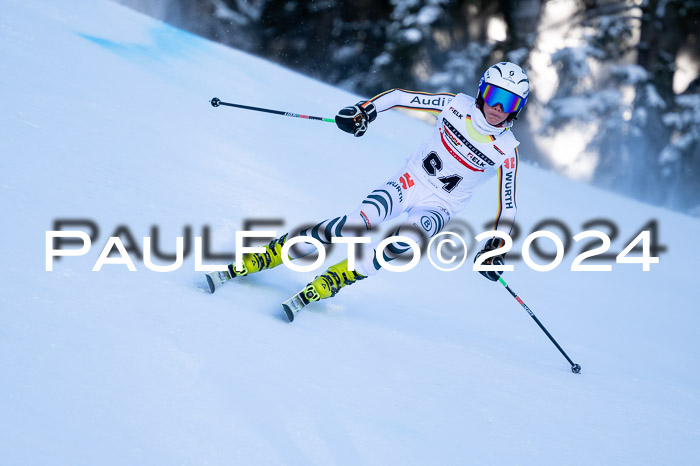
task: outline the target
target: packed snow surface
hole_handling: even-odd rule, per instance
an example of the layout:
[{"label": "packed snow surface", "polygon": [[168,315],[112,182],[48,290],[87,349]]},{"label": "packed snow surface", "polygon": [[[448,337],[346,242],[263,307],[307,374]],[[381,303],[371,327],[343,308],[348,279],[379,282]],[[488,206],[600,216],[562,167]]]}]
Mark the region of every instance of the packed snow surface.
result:
[{"label": "packed snow surface", "polygon": [[[327,117],[360,98],[246,54],[209,42],[104,0],[3,0],[0,18],[0,208],[3,214],[0,248],[0,463],[10,465],[240,464],[245,465],[451,465],[464,464],[581,465],[700,464],[700,340],[699,221],[566,180],[527,164],[524,152],[517,185],[520,231],[515,250],[543,219],[561,222],[544,226],[572,245],[559,267],[540,273],[512,254],[506,258],[516,269],[503,276],[583,370],[578,376],[525,311],[500,284],[490,282],[471,270],[475,235],[488,229],[497,208],[497,181],[481,189],[455,223],[471,248],[465,266],[453,272],[439,272],[426,260],[405,274],[385,271],[304,310],[293,323],[287,322],[279,305],[320,272],[297,273],[283,267],[229,284],[210,295],[191,251],[176,272],[154,273],[133,253],[134,273],[122,264],[105,264],[99,272],[91,271],[113,232],[132,250],[157,230],[159,250],[173,254],[177,237],[209,237],[210,253],[231,254],[246,220],[279,220],[283,225],[253,227],[283,233],[289,228],[346,213],[402,166],[404,160],[430,134],[431,127],[394,110],[381,115],[363,138],[353,138],[328,123],[209,105],[210,98]],[[46,235],[58,220],[91,220],[99,229],[87,255],[57,259],[46,272]],[[583,264],[612,264],[611,272],[573,272],[570,265],[588,240],[577,243],[570,237],[591,228],[614,236],[607,260]],[[649,221],[656,220],[660,262],[644,273],[640,264],[615,264],[615,257]],[[338,247],[328,256],[326,267],[344,256]]]}]

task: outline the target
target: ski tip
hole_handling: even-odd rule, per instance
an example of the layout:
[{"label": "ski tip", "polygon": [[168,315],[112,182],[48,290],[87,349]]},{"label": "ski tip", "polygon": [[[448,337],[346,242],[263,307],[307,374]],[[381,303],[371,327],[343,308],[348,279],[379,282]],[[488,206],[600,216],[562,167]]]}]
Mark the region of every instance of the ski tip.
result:
[{"label": "ski tip", "polygon": [[292,309],[287,305],[286,304],[282,304],[283,309],[290,323],[294,321],[294,313]]},{"label": "ski tip", "polygon": [[213,294],[215,292],[216,288],[216,287],[210,275],[207,274],[206,277],[207,282],[211,293]]}]

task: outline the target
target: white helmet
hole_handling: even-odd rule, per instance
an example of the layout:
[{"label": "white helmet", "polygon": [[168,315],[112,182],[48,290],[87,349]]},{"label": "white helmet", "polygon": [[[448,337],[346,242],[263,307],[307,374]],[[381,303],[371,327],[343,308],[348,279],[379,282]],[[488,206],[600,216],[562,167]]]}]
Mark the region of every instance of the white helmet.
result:
[{"label": "white helmet", "polygon": [[515,119],[526,104],[529,93],[529,81],[527,76],[523,70],[516,64],[509,62],[500,62],[488,68],[481,78],[478,89],[477,102],[482,110],[484,101],[490,106],[494,106],[500,104],[504,112],[509,113],[508,121]]}]

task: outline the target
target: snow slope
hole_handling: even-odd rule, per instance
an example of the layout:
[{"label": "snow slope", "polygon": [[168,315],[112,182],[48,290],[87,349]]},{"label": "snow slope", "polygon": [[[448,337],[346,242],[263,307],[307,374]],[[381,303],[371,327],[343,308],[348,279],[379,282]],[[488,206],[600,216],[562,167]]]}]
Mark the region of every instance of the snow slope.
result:
[{"label": "snow slope", "polygon": [[[615,264],[612,272],[570,272],[578,245],[553,272],[536,272],[519,260],[505,277],[584,371],[577,376],[528,315],[500,285],[488,282],[467,267],[445,274],[425,261],[408,273],[384,272],[302,312],[294,324],[287,323],[278,304],[315,276],[282,268],[234,283],[210,296],[190,254],[177,272],[155,273],[135,259],[136,273],[121,265],[105,265],[99,273],[91,271],[109,235],[123,225],[139,241],[158,225],[162,250],[170,252],[188,224],[196,237],[210,226],[213,252],[233,252],[234,234],[246,219],[282,219],[287,227],[345,213],[399,167],[432,128],[396,112],[383,113],[361,140],[347,136],[331,124],[209,106],[210,97],[326,117],[358,98],[261,60],[196,37],[104,0],[3,0],[0,21],[0,210],[3,214],[0,253],[0,463],[9,465],[238,464],[254,465],[597,464],[699,464],[700,376],[697,371],[700,221],[568,181],[525,164],[518,175],[519,222],[526,233],[544,218],[558,218],[576,235],[592,218],[610,219],[620,229],[610,251],[619,252],[649,219],[658,220],[659,242],[668,248],[648,273],[638,265]],[[89,255],[56,260],[53,272],[45,272],[45,233],[56,219],[91,219],[101,228]],[[496,211],[496,182],[482,189],[461,217],[478,234]],[[326,265],[343,256],[338,249]]]}]

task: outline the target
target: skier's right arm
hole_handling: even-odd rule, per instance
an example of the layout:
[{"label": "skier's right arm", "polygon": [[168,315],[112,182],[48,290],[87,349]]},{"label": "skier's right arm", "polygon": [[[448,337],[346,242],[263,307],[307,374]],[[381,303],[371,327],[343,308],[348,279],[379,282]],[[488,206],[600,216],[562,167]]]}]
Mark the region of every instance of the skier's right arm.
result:
[{"label": "skier's right arm", "polygon": [[455,95],[451,93],[430,93],[413,91],[409,91],[402,89],[391,89],[380,94],[367,101],[375,104],[377,112],[382,112],[394,108],[401,108],[428,112],[436,115],[439,114]]},{"label": "skier's right arm", "polygon": [[380,94],[367,101],[361,101],[354,105],[341,109],[336,116],[335,120],[338,127],[345,132],[351,133],[358,137],[364,135],[370,122],[377,118],[377,113],[394,108],[402,108],[423,111],[438,115],[456,94],[449,93],[429,93],[409,91],[401,89],[391,89]]}]

